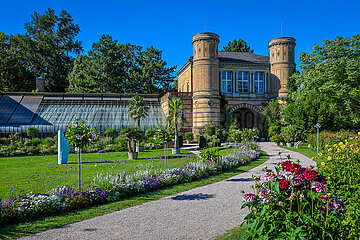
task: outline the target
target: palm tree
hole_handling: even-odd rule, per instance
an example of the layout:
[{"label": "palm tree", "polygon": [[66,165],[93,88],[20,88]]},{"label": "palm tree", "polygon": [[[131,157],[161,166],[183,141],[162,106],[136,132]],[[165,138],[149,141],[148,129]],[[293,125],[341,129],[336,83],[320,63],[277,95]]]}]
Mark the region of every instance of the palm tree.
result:
[{"label": "palm tree", "polygon": [[167,118],[168,123],[174,127],[175,136],[174,143],[174,147],[176,150],[177,153],[179,148],[178,143],[178,133],[180,125],[186,122],[186,120],[181,112],[183,108],[184,105],[181,99],[179,98],[175,98],[177,99],[170,99],[169,102],[169,115]]},{"label": "palm tree", "polygon": [[149,106],[146,106],[146,103],[143,97],[139,96],[132,97],[134,98],[130,100],[128,109],[129,113],[129,115],[133,120],[137,122],[137,127],[140,128],[140,122],[141,118],[144,118],[149,115],[148,114],[147,112],[149,108]]},{"label": "palm tree", "polygon": [[[139,96],[132,97],[134,98],[130,100],[128,110],[129,115],[133,120],[137,122],[137,126],[140,130],[140,122],[141,118],[144,118],[149,115],[148,114],[149,106],[147,106],[145,101],[143,97]],[[142,147],[140,147],[140,141],[138,141],[137,145],[139,146],[138,151],[140,152],[144,151],[142,149]]]}]

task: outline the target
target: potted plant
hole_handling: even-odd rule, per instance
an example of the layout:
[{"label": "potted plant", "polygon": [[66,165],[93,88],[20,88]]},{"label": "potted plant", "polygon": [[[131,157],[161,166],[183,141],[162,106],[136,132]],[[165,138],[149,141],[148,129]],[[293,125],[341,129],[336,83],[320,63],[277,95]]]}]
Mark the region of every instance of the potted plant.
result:
[{"label": "potted plant", "polygon": [[288,125],[290,126],[283,127],[281,131],[284,137],[284,141],[286,142],[286,146],[288,147],[292,147],[293,143],[295,142],[297,138],[297,134],[296,127],[292,125]]},{"label": "potted plant", "polygon": [[193,133],[191,132],[185,132],[185,137],[187,141],[187,144],[190,144],[194,137],[193,138]]},{"label": "potted plant", "polygon": [[133,127],[131,126],[127,126],[129,127],[125,127],[120,133],[120,136],[124,138],[127,142],[128,148],[128,157],[130,160],[139,158],[138,157],[138,152],[136,152],[136,142],[141,140],[143,136],[141,130],[138,128]]},{"label": "potted plant", "polygon": [[[148,114],[149,106],[146,106],[146,102],[143,97],[139,96],[132,97],[134,98],[130,100],[128,108],[130,118],[131,117],[137,124],[137,126],[140,130],[140,122],[141,118],[144,118],[149,115]],[[137,144],[137,152],[142,152],[143,150],[143,146],[140,146],[140,141],[138,141]]]}]

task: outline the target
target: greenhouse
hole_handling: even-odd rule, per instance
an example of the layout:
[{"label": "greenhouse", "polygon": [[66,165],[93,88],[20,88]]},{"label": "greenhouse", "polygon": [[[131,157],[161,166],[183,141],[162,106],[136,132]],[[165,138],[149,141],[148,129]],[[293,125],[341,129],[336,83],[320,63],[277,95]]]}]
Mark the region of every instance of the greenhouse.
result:
[{"label": "greenhouse", "polygon": [[[131,119],[128,114],[128,103],[134,95],[122,94],[76,94],[38,93],[34,94],[28,93],[3,93],[0,97],[0,134],[3,136],[16,132],[25,133],[27,127],[35,127],[39,129],[39,133],[53,133],[59,130],[64,130],[69,123],[73,122],[77,118],[85,120],[88,125],[97,128],[98,131],[104,131],[108,128],[113,128],[119,131],[126,126],[136,126],[136,122]],[[149,107],[148,116],[141,120],[141,128],[144,130],[157,127],[160,124],[165,124],[165,116],[160,104],[158,95],[141,95],[146,101]]]}]

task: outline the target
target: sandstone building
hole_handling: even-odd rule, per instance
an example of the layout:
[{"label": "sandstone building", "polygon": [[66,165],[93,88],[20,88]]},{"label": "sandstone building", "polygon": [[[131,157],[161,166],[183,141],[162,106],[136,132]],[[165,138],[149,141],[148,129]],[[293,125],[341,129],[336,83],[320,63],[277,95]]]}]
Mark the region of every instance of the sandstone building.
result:
[{"label": "sandstone building", "polygon": [[282,37],[271,40],[268,44],[269,52],[269,56],[263,56],[247,52],[227,52],[218,50],[219,38],[218,34],[205,32],[194,35],[192,39],[193,49],[193,55],[177,73],[178,93],[170,93],[161,98],[161,102],[166,115],[167,107],[167,99],[173,97],[178,97],[182,98],[185,104],[184,114],[188,122],[184,127],[183,131],[192,131],[196,134],[201,127],[208,123],[213,122],[218,125],[223,118],[220,106],[220,98],[222,94],[228,102],[227,107],[231,114],[235,117],[240,128],[245,128],[258,127],[262,129],[264,124],[259,115],[260,111],[259,107],[275,97],[285,97],[287,93],[286,85],[287,86],[289,70],[295,66],[294,50],[295,46],[295,39],[290,37]]}]

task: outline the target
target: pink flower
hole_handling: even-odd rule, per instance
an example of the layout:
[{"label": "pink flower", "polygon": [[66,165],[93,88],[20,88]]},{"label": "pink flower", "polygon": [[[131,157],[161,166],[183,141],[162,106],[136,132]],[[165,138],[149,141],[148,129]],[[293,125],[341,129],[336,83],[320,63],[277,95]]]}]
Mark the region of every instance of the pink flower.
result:
[{"label": "pink flower", "polygon": [[290,200],[292,200],[296,198],[296,195],[293,193],[291,193],[290,198]]},{"label": "pink flower", "polygon": [[264,177],[265,182],[271,182],[275,181],[275,178],[273,173],[271,172],[266,172],[264,176]]},{"label": "pink flower", "polygon": [[326,186],[322,183],[315,181],[312,186],[313,190],[314,188],[316,192],[321,192],[325,193],[326,190]]},{"label": "pink flower", "polygon": [[329,209],[334,210],[342,210],[342,211],[346,210],[346,207],[345,203],[341,201],[336,200],[334,201],[330,201],[329,204]]},{"label": "pink flower", "polygon": [[291,183],[287,180],[286,179],[282,180],[279,180],[279,186],[281,190],[287,190],[290,184]]},{"label": "pink flower", "polygon": [[256,197],[257,196],[253,193],[246,193],[242,198],[245,203],[249,203],[251,204],[255,201]]},{"label": "pink flower", "polygon": [[291,182],[291,186],[295,187],[299,187],[303,185],[305,182],[304,178],[303,178],[299,176],[295,176]]},{"label": "pink flower", "polygon": [[315,180],[317,178],[318,174],[318,172],[314,170],[305,170],[304,172],[304,176],[306,180]]},{"label": "pink flower", "polygon": [[272,200],[273,196],[270,192],[270,190],[268,189],[263,189],[259,194],[259,196],[262,200],[263,203],[270,202],[268,201]]}]

